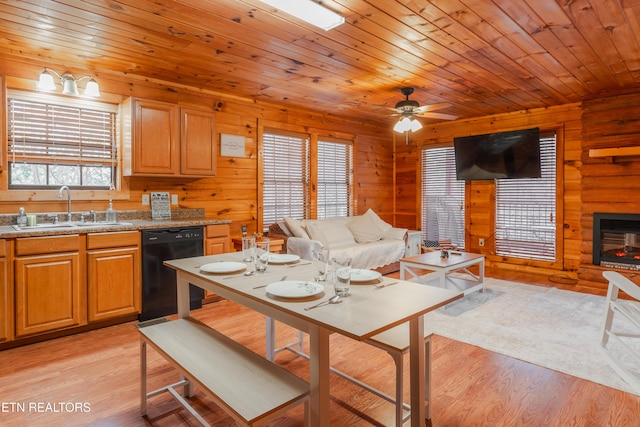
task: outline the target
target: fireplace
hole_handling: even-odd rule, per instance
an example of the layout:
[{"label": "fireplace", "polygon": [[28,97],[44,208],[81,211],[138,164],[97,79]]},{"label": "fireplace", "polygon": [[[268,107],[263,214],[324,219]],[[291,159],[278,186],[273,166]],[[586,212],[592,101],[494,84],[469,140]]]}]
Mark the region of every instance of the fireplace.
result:
[{"label": "fireplace", "polygon": [[611,268],[631,270],[640,270],[640,214],[623,214],[595,213],[593,227],[593,264]]}]

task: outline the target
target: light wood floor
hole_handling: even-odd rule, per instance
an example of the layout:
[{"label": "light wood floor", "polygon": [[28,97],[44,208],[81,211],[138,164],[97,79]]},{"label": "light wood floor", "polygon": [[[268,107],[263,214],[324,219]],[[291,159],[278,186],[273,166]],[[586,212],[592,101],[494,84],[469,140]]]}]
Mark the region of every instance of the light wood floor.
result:
[{"label": "light wood floor", "polygon": [[[0,352],[0,426],[197,426],[193,418],[168,397],[158,395],[149,404],[149,418],[145,419],[139,416],[139,341],[134,322]],[[436,336],[433,341],[433,402],[431,426],[637,426],[640,419],[640,398],[632,395],[448,339]],[[332,376],[332,426],[391,426],[394,419],[393,405],[336,376]],[[394,389],[394,370],[391,358],[381,350],[338,336],[332,336],[332,365],[391,394]],[[197,317],[259,353],[264,354],[264,317],[227,301],[220,301],[197,311]],[[176,373],[151,350],[150,355],[150,388],[177,379]],[[213,426],[232,426],[233,421],[197,392],[193,403]],[[308,361],[288,353],[280,353],[278,363],[308,380]],[[270,426],[297,426],[302,424],[302,410],[295,408]],[[295,336],[294,331],[279,324],[278,338],[282,343]],[[550,284],[545,277],[537,282]]]}]

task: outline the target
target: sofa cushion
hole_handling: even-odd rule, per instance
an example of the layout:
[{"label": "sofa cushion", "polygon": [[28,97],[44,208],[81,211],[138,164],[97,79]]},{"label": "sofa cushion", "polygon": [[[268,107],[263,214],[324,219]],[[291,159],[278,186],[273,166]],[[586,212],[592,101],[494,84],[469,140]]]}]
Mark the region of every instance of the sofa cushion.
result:
[{"label": "sofa cushion", "polygon": [[392,227],[382,236],[382,240],[404,240],[406,235],[408,231],[408,229],[404,228],[400,228]]},{"label": "sofa cushion", "polygon": [[405,245],[403,240],[379,240],[378,241],[362,244],[356,244],[348,246],[333,248],[331,250],[331,257],[344,255],[352,258],[352,268],[363,269],[372,269],[377,268],[394,263],[404,256],[405,250]]},{"label": "sofa cushion", "polygon": [[296,219],[286,216],[283,217],[283,218],[286,225],[289,230],[293,236],[303,238],[309,238],[308,234],[305,230],[302,222]]},{"label": "sofa cushion", "polygon": [[306,224],[306,229],[310,239],[318,241],[322,243],[323,247],[327,247],[328,241],[326,237],[323,232],[322,227],[315,221],[308,221]]},{"label": "sofa cushion", "polygon": [[381,219],[379,217],[375,212],[370,209],[363,215],[354,217],[347,225],[358,243],[370,243],[381,239],[382,237],[392,226]]}]

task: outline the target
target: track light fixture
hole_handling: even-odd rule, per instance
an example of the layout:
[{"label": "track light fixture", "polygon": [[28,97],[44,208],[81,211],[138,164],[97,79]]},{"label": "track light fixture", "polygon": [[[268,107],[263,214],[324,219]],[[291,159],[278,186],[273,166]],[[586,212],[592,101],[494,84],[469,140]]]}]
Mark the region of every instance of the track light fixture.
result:
[{"label": "track light fixture", "polygon": [[77,82],[85,79],[89,79],[85,87],[83,95],[90,97],[100,97],[99,85],[93,77],[87,75],[76,79],[71,73],[65,73],[61,75],[56,72],[45,67],[44,71],[40,75],[37,88],[43,91],[51,91],[56,90],[56,85],[54,75],[59,79],[63,89],[62,93],[66,95],[79,96],[80,94],[78,90]]}]

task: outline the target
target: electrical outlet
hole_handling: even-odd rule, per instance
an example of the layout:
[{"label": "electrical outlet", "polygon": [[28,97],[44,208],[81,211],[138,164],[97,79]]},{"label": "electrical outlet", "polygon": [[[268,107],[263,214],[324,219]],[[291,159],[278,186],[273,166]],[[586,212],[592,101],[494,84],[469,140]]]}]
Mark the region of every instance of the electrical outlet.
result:
[{"label": "electrical outlet", "polygon": [[149,194],[142,194],[142,205],[145,206],[149,205],[150,203],[150,198]]},{"label": "electrical outlet", "polygon": [[479,245],[480,247],[484,247],[485,242],[484,238],[480,238],[479,241]]},{"label": "electrical outlet", "polygon": [[174,205],[178,205],[178,195],[174,194],[172,194],[171,197],[171,204]]}]

